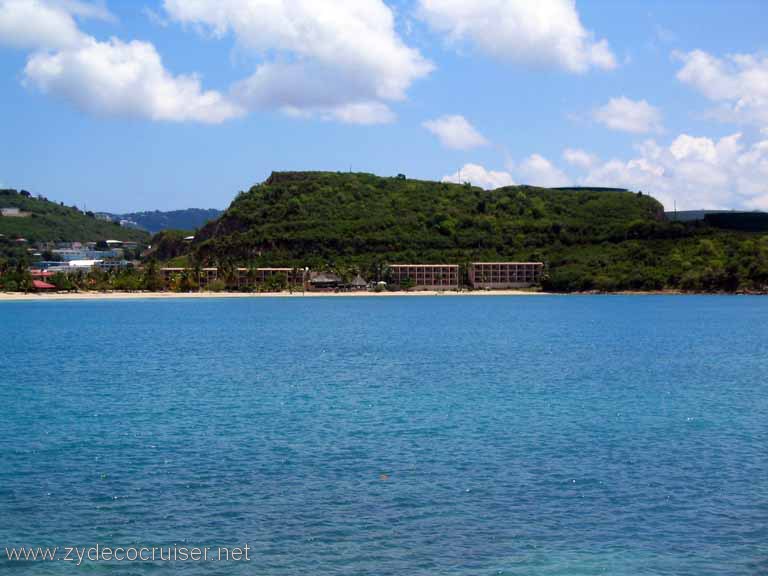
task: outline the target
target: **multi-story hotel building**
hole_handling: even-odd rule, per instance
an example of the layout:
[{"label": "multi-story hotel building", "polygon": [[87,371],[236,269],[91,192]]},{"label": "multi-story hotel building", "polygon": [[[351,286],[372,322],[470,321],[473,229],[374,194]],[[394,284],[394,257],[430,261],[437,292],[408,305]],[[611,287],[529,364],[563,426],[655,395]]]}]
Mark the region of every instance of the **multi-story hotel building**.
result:
[{"label": "multi-story hotel building", "polygon": [[199,270],[199,277],[195,279],[195,270],[190,268],[161,268],[160,272],[164,283],[167,288],[176,282],[179,282],[185,273],[188,274],[190,279],[196,281],[201,290],[205,288],[211,283],[218,279],[218,269],[210,267],[208,268],[203,268]]},{"label": "multi-story hotel building", "polygon": [[239,289],[250,287],[254,287],[266,283],[273,278],[279,278],[286,283],[286,287],[293,286],[303,285],[305,281],[305,270],[296,268],[258,268],[254,269],[242,268],[237,268],[237,283]]},{"label": "multi-story hotel building", "polygon": [[434,265],[426,264],[398,264],[389,266],[390,276],[390,283],[396,286],[410,286],[415,289],[432,290],[456,290],[459,286],[459,266],[443,264]]},{"label": "multi-story hotel building", "polygon": [[168,287],[175,281],[181,280],[180,279],[186,268],[161,268],[160,273],[163,280],[164,285]]},{"label": "multi-story hotel building", "polygon": [[208,268],[204,268],[200,271],[200,275],[198,281],[200,289],[206,289],[210,284],[218,279],[218,269],[214,267],[210,267]]},{"label": "multi-story hotel building", "polygon": [[527,287],[539,284],[542,278],[544,267],[542,262],[476,262],[470,264],[468,271],[470,285],[477,289],[498,289]]}]

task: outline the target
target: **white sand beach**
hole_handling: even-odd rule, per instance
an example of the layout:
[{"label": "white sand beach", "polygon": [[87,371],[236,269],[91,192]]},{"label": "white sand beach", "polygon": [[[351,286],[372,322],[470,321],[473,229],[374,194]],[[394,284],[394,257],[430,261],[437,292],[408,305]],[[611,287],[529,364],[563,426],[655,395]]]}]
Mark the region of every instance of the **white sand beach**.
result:
[{"label": "white sand beach", "polygon": [[355,298],[376,297],[380,298],[403,297],[456,297],[479,296],[545,296],[550,294],[539,292],[513,290],[498,290],[494,291],[412,291],[378,292],[292,292],[258,293],[212,292],[177,293],[169,292],[88,292],[66,293],[62,292],[54,293],[0,293],[0,302],[36,302],[68,300],[72,301],[95,300],[123,300],[150,299],[154,300],[216,298],[220,299],[245,298],[326,298],[347,297]]}]

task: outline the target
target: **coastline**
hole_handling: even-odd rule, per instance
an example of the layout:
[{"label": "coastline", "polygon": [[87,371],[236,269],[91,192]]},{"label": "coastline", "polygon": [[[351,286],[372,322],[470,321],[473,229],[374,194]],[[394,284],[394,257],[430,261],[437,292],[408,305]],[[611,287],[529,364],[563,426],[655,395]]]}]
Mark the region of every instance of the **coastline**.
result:
[{"label": "coastline", "polygon": [[411,291],[377,292],[271,292],[252,293],[232,292],[196,292],[186,293],[164,292],[88,292],[66,293],[0,293],[0,302],[80,301],[97,300],[157,300],[180,299],[232,299],[277,298],[360,298],[377,297],[381,298],[402,297],[429,297],[442,296],[455,297],[478,296],[549,296],[557,294],[514,290],[497,290],[495,291],[464,291],[460,292],[452,291]]},{"label": "coastline", "polygon": [[165,292],[88,292],[58,293],[0,293],[0,302],[92,301],[154,300],[243,299],[284,298],[288,299],[303,298],[315,299],[320,298],[382,298],[405,297],[476,297],[561,296],[681,296],[690,295],[749,296],[765,296],[765,293],[756,292],[752,293],[736,292],[731,293],[717,292],[708,293],[671,290],[667,291],[577,292],[570,293],[538,292],[515,290],[495,290],[491,291],[403,291],[377,292],[264,292],[256,293],[234,292],[195,292],[187,293]]}]

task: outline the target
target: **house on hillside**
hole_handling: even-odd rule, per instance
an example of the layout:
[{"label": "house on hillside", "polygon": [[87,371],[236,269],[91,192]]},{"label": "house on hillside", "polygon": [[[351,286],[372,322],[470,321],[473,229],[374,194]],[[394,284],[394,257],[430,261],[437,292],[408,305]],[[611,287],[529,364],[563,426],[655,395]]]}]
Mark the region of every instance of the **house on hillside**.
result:
[{"label": "house on hillside", "polygon": [[10,207],[6,208],[0,208],[0,214],[4,217],[26,218],[31,216],[31,212],[25,212],[18,208],[14,207]]}]

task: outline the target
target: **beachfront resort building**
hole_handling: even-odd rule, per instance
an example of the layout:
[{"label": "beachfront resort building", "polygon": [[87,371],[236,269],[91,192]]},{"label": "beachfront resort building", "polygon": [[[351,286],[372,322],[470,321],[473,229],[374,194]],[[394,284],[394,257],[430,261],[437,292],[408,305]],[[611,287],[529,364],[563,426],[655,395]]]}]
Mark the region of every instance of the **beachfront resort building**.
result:
[{"label": "beachfront resort building", "polygon": [[254,269],[244,268],[237,268],[237,283],[238,289],[254,288],[261,285],[275,285],[283,287],[304,286],[306,271],[299,268],[284,268],[258,268]]},{"label": "beachfront resort building", "polygon": [[197,282],[198,285],[202,290],[218,279],[218,268],[203,268],[199,270],[199,277],[195,279],[195,273],[194,269],[182,268],[178,268],[161,268],[160,273],[164,284],[166,288],[172,287],[173,285],[178,284],[183,280],[185,273],[189,276],[186,277],[191,281]]},{"label": "beachfront resort building", "polygon": [[459,266],[444,264],[394,264],[389,266],[389,283],[397,287],[427,290],[457,290],[459,286]]},{"label": "beachfront resort building", "polygon": [[341,277],[336,274],[329,272],[312,272],[310,274],[309,283],[310,289],[317,291],[333,291],[342,287],[343,281]]},{"label": "beachfront resort building", "polygon": [[469,283],[474,289],[501,289],[529,287],[540,283],[543,275],[544,266],[542,262],[474,262],[469,265],[468,271]]}]

